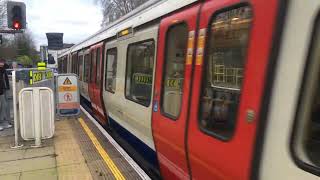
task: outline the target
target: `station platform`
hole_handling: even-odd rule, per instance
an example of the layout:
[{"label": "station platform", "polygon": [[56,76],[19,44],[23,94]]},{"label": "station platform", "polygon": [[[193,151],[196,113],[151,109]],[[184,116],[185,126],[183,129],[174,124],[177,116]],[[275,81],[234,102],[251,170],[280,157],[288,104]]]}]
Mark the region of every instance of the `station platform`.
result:
[{"label": "station platform", "polygon": [[74,118],[66,118],[56,119],[55,124],[55,136],[51,139],[43,140],[41,148],[33,148],[34,141],[20,141],[23,147],[16,149],[11,148],[14,142],[14,132],[13,128],[4,130],[0,132],[0,180],[91,180],[115,179],[119,180],[130,179],[150,179],[144,172],[117,144],[112,138],[108,137],[102,129],[82,110],[81,116]]}]

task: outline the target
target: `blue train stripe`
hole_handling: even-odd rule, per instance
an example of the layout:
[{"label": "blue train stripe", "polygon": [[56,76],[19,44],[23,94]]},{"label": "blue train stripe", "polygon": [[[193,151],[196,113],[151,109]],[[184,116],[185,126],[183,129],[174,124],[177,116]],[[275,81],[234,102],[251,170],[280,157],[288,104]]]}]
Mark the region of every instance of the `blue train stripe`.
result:
[{"label": "blue train stripe", "polygon": [[112,118],[109,115],[109,121],[110,125],[112,128],[114,130],[119,134],[121,138],[125,139],[135,150],[151,164],[157,168],[158,170],[158,162],[156,152],[152,149],[130,132],[119,124]]}]

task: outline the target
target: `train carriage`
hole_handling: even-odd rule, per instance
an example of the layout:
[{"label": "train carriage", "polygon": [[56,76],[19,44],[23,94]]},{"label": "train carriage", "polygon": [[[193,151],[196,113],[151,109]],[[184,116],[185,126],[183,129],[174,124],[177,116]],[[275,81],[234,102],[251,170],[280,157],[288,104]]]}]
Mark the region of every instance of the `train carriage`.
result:
[{"label": "train carriage", "polygon": [[320,2],[316,0],[305,2],[297,0],[250,0],[246,1],[238,0],[165,0],[161,1],[151,0],[141,7],[118,20],[59,56],[59,72],[72,72],[78,74],[81,88],[82,103],[87,106],[95,117],[153,178],[176,179],[287,179],[318,179],[319,173],[319,110],[318,96],[319,60],[318,55]]}]

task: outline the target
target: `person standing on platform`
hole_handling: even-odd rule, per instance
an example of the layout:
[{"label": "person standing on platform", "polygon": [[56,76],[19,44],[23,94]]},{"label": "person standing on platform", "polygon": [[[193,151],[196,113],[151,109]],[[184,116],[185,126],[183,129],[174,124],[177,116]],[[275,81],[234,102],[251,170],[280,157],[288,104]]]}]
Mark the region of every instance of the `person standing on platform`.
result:
[{"label": "person standing on platform", "polygon": [[0,60],[0,131],[4,129],[5,128],[10,128],[13,126],[9,123],[10,121],[10,111],[8,101],[6,95],[9,92],[7,92],[10,88],[8,76],[6,72],[7,65],[6,65],[4,60]]}]

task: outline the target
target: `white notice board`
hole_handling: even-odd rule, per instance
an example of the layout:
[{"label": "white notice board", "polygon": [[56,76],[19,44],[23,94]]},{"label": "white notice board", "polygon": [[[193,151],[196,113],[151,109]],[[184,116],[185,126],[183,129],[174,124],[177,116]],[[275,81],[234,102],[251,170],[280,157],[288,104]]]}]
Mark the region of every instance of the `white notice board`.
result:
[{"label": "white notice board", "polygon": [[56,85],[57,97],[57,109],[58,115],[63,116],[69,116],[78,115],[80,112],[80,99],[78,83],[78,79],[77,75],[73,74],[59,74],[57,77]]}]

